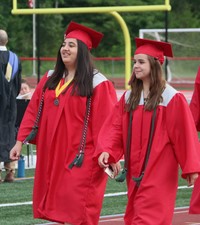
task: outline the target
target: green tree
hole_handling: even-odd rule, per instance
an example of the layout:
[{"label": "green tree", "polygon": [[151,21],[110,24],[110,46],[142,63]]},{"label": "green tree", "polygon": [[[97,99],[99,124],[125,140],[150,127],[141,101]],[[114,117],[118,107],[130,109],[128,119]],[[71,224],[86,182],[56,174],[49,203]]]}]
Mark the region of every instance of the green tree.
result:
[{"label": "green tree", "polygon": [[[55,57],[58,49],[62,41],[63,35],[68,24],[72,20],[89,26],[105,34],[104,37],[97,50],[93,50],[92,52],[94,56],[104,57],[115,56],[124,56],[124,38],[120,26],[114,17],[108,13],[102,14],[94,13],[88,14],[69,14],[37,15],[36,16],[39,20],[39,43],[41,56],[46,57]],[[0,9],[0,19],[1,21],[0,28],[8,30],[9,40],[9,48],[17,52],[21,56],[32,56],[33,48],[33,38],[32,15],[15,15],[11,14],[12,6],[12,0],[1,0]],[[199,15],[200,7],[199,0],[171,0],[172,10],[168,12],[169,18],[169,28],[199,27],[200,13]],[[164,4],[165,0],[108,0],[78,0],[74,1],[56,0],[36,0],[40,8],[73,7],[90,7],[135,5],[151,5]],[[154,28],[164,28],[165,24],[165,12],[124,12],[120,14],[124,19],[129,29],[133,48],[134,50],[134,37],[139,36],[139,29]],[[18,0],[18,8],[28,8],[28,0],[22,1]]]}]

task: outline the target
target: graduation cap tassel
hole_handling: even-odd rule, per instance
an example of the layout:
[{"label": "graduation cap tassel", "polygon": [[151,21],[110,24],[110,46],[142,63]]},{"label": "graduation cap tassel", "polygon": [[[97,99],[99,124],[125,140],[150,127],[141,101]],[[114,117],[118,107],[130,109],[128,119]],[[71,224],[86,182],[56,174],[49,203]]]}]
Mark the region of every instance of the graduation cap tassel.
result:
[{"label": "graduation cap tassel", "polygon": [[141,181],[144,175],[144,172],[142,172],[142,174],[138,177],[132,177],[132,179],[137,183],[135,184],[139,187]]},{"label": "graduation cap tassel", "polygon": [[77,167],[81,167],[83,162],[84,157],[84,153],[82,151],[78,156],[76,161],[75,164]]},{"label": "graduation cap tassel", "polygon": [[117,182],[124,182],[125,178],[126,180],[127,169],[123,168],[123,169],[120,173],[115,179]]},{"label": "graduation cap tassel", "polygon": [[75,158],[69,166],[70,170],[71,169],[73,168],[73,166],[80,167],[82,166],[83,161],[84,157],[84,153],[82,152],[78,154],[77,154]]},{"label": "graduation cap tassel", "polygon": [[70,169],[74,168],[73,167],[76,163],[78,156],[77,154],[75,158],[72,162],[71,164],[70,162],[69,169]]},{"label": "graduation cap tassel", "polygon": [[37,133],[38,129],[38,127],[33,127],[32,131],[30,133],[25,139],[23,142],[23,144],[27,144],[29,141],[34,139]]}]

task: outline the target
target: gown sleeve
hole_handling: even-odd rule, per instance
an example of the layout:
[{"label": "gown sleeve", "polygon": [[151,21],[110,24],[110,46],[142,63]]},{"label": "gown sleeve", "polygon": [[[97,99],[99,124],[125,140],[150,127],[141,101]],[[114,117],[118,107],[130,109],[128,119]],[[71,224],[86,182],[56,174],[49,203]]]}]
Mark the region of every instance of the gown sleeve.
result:
[{"label": "gown sleeve", "polygon": [[200,131],[200,67],[199,67],[196,77],[195,83],[194,90],[190,104],[190,109],[192,113],[195,123],[197,131]]},{"label": "gown sleeve", "polygon": [[188,173],[200,172],[200,147],[196,130],[193,118],[187,102],[185,98],[181,93],[177,93],[172,99],[169,103],[167,107],[166,113],[167,123],[166,121],[167,126],[168,134],[174,150],[177,160],[181,167],[182,171],[182,177],[185,178]]},{"label": "gown sleeve", "polygon": [[123,140],[122,119],[122,115],[124,111],[124,95],[123,95],[120,100],[120,101],[116,103],[112,111],[108,116],[100,131],[98,139],[97,147],[94,156],[96,160],[102,152],[108,152],[110,155],[108,164],[109,163],[115,163],[119,161],[122,157],[123,155]]},{"label": "gown sleeve", "polygon": [[104,81],[95,87],[92,99],[92,112],[91,110],[92,116],[91,115],[92,121],[92,133],[94,145],[95,147],[97,143],[97,138],[101,127],[107,117],[111,111],[117,101],[117,99],[116,90],[115,90],[113,85],[110,81],[106,80],[107,81]]}]

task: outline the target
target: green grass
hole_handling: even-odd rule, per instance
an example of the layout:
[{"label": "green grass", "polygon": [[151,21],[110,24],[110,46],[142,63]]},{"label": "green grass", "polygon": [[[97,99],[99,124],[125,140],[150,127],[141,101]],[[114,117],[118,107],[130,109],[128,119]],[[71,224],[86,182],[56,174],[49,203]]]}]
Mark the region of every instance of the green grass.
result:
[{"label": "green grass", "polygon": [[31,225],[44,223],[47,221],[38,220],[34,220],[32,217],[32,206],[30,205],[25,206],[21,205],[23,206],[7,207],[5,207],[1,208],[1,224],[4,225]]},{"label": "green grass", "polygon": [[176,207],[180,207],[189,206],[190,199],[192,190],[192,188],[187,188],[189,189],[182,189],[178,191],[177,196],[176,203]]},{"label": "green grass", "polygon": [[[32,201],[32,197],[33,179],[26,179],[22,180],[17,180],[12,183],[4,183],[0,184],[0,194],[1,192],[0,204],[17,203],[24,202],[28,202]],[[4,207],[0,207],[0,224],[5,225],[30,225],[39,224],[47,222],[47,221],[37,219],[33,219],[32,214],[32,207],[29,203],[29,205],[24,205]],[[117,197],[105,197],[104,200],[101,215],[122,214],[125,210],[127,199],[126,195],[122,195]],[[188,206],[192,189],[184,189],[178,190],[177,198],[176,203],[176,207]],[[126,182],[119,183],[114,180],[109,179],[107,184],[106,193],[126,192]],[[27,178],[34,176],[34,169],[26,169],[25,174]],[[186,185],[186,181],[181,179],[178,184],[182,186]],[[3,177],[5,176],[5,172],[3,172]]]}]

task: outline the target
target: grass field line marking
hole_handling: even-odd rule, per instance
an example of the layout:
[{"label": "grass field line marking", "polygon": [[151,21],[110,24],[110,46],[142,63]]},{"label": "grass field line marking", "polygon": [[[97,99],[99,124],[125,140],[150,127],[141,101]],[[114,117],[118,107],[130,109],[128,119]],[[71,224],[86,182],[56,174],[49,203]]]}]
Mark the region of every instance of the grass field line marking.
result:
[{"label": "grass field line marking", "polygon": [[184,206],[186,207],[178,207],[174,209],[174,214],[188,213],[189,210],[189,206]]},{"label": "grass field line marking", "polygon": [[194,186],[193,185],[191,186],[187,187],[189,186],[179,186],[178,189],[182,189],[193,188]]},{"label": "grass field line marking", "polygon": [[[8,207],[15,206],[24,205],[28,205],[32,204],[32,201],[28,202],[13,203],[1,204],[0,203],[0,207]],[[128,193],[126,192],[120,192],[116,193],[104,194],[104,197],[109,197],[120,196],[125,195]]]},{"label": "grass field line marking", "polygon": [[30,202],[22,202],[14,203],[0,204],[0,207],[5,207],[16,206],[27,205],[31,205],[32,203],[32,201],[28,201]]},{"label": "grass field line marking", "polygon": [[[115,193],[112,193],[104,194],[104,197],[111,197],[118,196],[127,195],[127,192],[119,192]],[[178,190],[182,189],[193,188],[193,186],[187,187],[189,186],[180,186],[179,185]]]},{"label": "grass field line marking", "polygon": [[186,211],[178,211],[173,213],[176,214],[180,214],[185,213],[183,214],[188,213],[188,210],[184,210]]},{"label": "grass field line marking", "polygon": [[[32,203],[32,201],[28,201],[28,202],[12,203],[0,204],[0,207],[9,207],[13,206],[26,205],[31,205]],[[104,194],[104,197],[113,197],[127,195],[127,192],[118,192],[116,193],[110,193]],[[192,187],[183,186],[181,186],[177,189],[191,188]]]},{"label": "grass field line marking", "polygon": [[35,179],[33,178],[35,177],[22,177],[20,178],[15,178],[16,181],[23,180]]},{"label": "grass field line marking", "polygon": [[106,223],[104,222],[108,223],[106,222],[119,221],[123,221],[123,216],[122,218],[110,219],[104,220],[100,220],[99,223]]},{"label": "grass field line marking", "polygon": [[113,217],[113,218],[116,217],[121,217],[125,215],[123,214],[116,214],[114,215],[110,215],[100,216],[100,219],[103,219]]},{"label": "grass field line marking", "polygon": [[116,193],[112,193],[104,194],[104,197],[109,197],[120,196],[125,195],[128,193],[126,192],[118,192]]},{"label": "grass field line marking", "polygon": [[[34,176],[30,177],[26,177],[18,178],[14,178],[17,180],[15,181],[24,180],[34,179]],[[184,185],[182,186],[178,186],[178,190],[181,189],[193,188],[194,186],[193,185],[188,187],[189,186]],[[112,193],[110,194],[106,194],[104,195],[109,195],[106,197],[110,197],[111,194],[112,196]],[[119,192],[122,193],[127,194],[127,192]],[[120,193],[119,195],[121,195]]]},{"label": "grass field line marking", "polygon": [[189,206],[183,206],[181,207],[177,207],[176,206],[175,211],[180,210],[189,209]]}]

